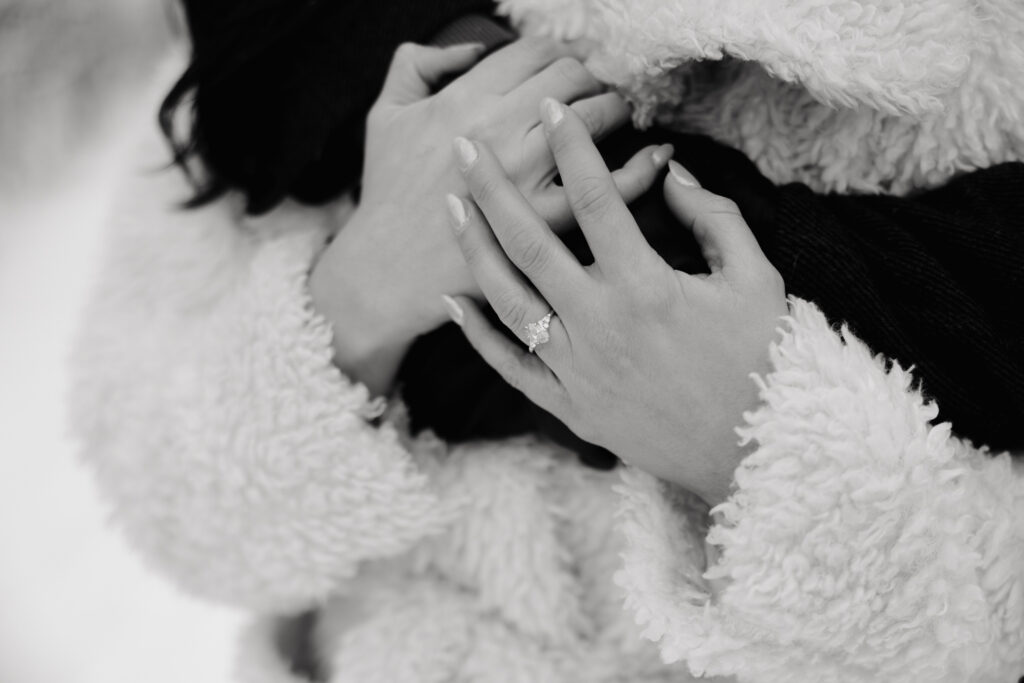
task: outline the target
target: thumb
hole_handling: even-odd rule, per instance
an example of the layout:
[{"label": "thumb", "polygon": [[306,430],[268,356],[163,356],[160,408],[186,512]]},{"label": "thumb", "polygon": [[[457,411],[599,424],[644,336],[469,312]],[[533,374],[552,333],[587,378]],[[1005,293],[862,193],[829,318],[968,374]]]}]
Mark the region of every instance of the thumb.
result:
[{"label": "thumb", "polygon": [[378,102],[390,104],[408,104],[430,95],[434,86],[438,84],[445,75],[463,71],[474,65],[486,47],[480,43],[461,44],[445,48],[425,46],[412,43],[403,43],[396,49]]},{"label": "thumb", "polygon": [[712,193],[700,187],[695,178],[677,162],[671,159],[664,185],[665,199],[671,211],[682,224],[691,230],[712,273],[721,272],[728,278],[735,273],[741,275],[748,273],[766,259],[755,238],[735,203],[727,198]]}]

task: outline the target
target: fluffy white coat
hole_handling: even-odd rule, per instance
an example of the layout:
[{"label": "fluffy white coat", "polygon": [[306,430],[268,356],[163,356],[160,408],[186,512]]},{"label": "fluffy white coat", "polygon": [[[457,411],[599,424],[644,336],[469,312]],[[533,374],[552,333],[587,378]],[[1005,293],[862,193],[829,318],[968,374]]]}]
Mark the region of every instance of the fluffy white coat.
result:
[{"label": "fluffy white coat", "polygon": [[[762,401],[738,432],[757,447],[736,473],[734,493],[711,520],[691,497],[637,470],[602,473],[581,468],[571,452],[533,437],[451,446],[428,434],[410,438],[400,403],[375,401],[331,364],[331,327],[311,308],[306,275],[335,225],[331,213],[288,204],[262,219],[245,218],[234,197],[186,214],[170,209],[188,190],[176,173],[129,174],[113,216],[105,263],[76,351],[75,428],[119,524],[147,561],[195,594],[244,606],[260,614],[239,648],[239,681],[296,683],[278,643],[284,616],[320,606],[316,644],[334,682],[687,681],[694,675],[734,676],[741,681],[1009,681],[1024,673],[1024,470],[1006,454],[992,455],[952,436],[948,425],[930,426],[937,408],[922,401],[907,370],[887,366],[850,333],[834,330],[813,304],[793,299],[783,340],[772,348],[773,372],[758,379]],[[821,190],[905,191],[940,183],[959,171],[1023,157],[1024,8],[1015,0],[774,0],[507,0],[502,5],[526,32],[549,32],[590,45],[590,67],[637,102],[638,116],[706,130],[744,150],[776,181],[801,180]],[[153,132],[139,153],[149,169],[166,156]],[[707,78],[698,59],[740,58]],[[706,542],[718,551],[707,564]]]}]

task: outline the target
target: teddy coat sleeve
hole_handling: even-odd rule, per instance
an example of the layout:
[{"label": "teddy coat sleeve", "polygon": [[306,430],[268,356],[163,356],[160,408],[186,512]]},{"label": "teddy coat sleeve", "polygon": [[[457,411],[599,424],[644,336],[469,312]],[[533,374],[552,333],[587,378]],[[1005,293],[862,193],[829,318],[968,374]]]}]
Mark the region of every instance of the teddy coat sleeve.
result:
[{"label": "teddy coat sleeve", "polygon": [[175,207],[189,192],[175,170],[140,173],[125,184],[115,205],[97,283],[83,321],[73,360],[72,421],[86,462],[92,466],[115,521],[147,561],[196,595],[267,610],[295,611],[343,588],[361,561],[397,555],[446,524],[452,510],[404,446],[400,430],[385,420],[379,428],[370,423],[384,408],[332,364],[332,328],[311,306],[306,277],[330,230],[325,211],[286,206],[261,220],[242,219],[227,199],[191,212]]},{"label": "teddy coat sleeve", "polygon": [[649,475],[630,470],[623,475],[621,521],[629,544],[618,580],[647,637],[658,642],[665,661],[685,661],[694,674],[734,674],[742,681],[1015,681],[1024,671],[1024,470],[1008,453],[995,455],[952,436],[949,424],[930,425],[938,410],[918,395],[909,372],[876,356],[849,332],[836,333],[814,305],[794,298],[785,336],[771,351],[774,371],[760,381],[762,402],[738,432],[755,447],[736,472],[732,497],[714,509],[706,540],[719,556],[704,573],[685,558],[703,555],[705,537],[684,496]]}]

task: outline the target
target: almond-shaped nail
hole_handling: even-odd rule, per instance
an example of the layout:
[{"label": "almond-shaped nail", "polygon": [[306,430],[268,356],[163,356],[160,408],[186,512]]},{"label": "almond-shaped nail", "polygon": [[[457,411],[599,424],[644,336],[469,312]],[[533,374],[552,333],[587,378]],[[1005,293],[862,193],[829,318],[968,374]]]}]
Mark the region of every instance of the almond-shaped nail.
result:
[{"label": "almond-shaped nail", "polygon": [[476,147],[473,142],[463,137],[456,137],[454,143],[454,147],[460,163],[460,167],[464,170],[468,169],[478,158],[478,153]]},{"label": "almond-shaped nail", "polygon": [[670,144],[666,144],[660,146],[654,150],[651,156],[653,162],[656,168],[661,169],[674,153],[674,146]]},{"label": "almond-shaped nail", "polygon": [[464,50],[468,52],[482,52],[486,49],[486,45],[481,42],[470,42],[468,43],[463,43],[450,46],[448,49],[455,50]]},{"label": "almond-shaped nail", "polygon": [[451,297],[447,295],[442,295],[442,298],[447,309],[449,316],[452,320],[454,322],[461,327],[464,319],[464,314],[462,309],[456,301]]},{"label": "almond-shaped nail", "polygon": [[542,100],[542,110],[545,120],[550,127],[555,127],[563,120],[564,116],[563,105],[555,99],[549,97]]},{"label": "almond-shaped nail", "polygon": [[449,193],[446,197],[448,209],[453,221],[453,226],[456,232],[461,232],[465,227],[468,221],[468,215],[463,201],[458,197]]},{"label": "almond-shaped nail", "polygon": [[700,187],[695,178],[680,164],[674,160],[669,160],[668,165],[670,173],[673,179],[681,185],[694,188]]}]

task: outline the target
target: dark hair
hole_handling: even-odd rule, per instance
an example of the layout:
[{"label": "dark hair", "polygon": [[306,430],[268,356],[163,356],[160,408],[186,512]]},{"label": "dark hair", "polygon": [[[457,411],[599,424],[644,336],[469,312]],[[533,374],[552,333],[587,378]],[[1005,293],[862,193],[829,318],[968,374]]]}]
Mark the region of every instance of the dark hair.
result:
[{"label": "dark hair", "polygon": [[182,0],[192,47],[191,62],[160,106],[159,123],[172,149],[174,161],[189,177],[196,191],[187,206],[200,206],[233,189],[245,196],[247,213],[264,214],[287,197],[309,204],[320,204],[337,197],[346,189],[357,185],[361,174],[365,116],[380,89],[393,52],[402,41],[424,42],[441,27],[462,14],[492,7],[492,0],[441,0],[434,2],[388,2],[380,0]]}]

